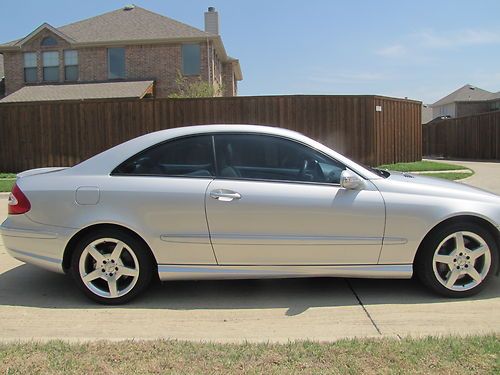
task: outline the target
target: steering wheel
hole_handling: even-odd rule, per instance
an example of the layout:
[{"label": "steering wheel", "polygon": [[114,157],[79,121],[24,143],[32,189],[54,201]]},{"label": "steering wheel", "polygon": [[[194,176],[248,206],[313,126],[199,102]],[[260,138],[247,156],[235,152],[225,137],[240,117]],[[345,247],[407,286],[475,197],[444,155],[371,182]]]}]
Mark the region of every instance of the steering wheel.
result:
[{"label": "steering wheel", "polygon": [[297,177],[301,180],[303,180],[307,171],[309,167],[309,160],[305,158],[303,164],[298,173]]},{"label": "steering wheel", "polygon": [[325,182],[325,176],[323,171],[318,161],[313,159],[314,160],[305,159],[303,164],[299,172],[298,176],[299,180],[308,181]]}]

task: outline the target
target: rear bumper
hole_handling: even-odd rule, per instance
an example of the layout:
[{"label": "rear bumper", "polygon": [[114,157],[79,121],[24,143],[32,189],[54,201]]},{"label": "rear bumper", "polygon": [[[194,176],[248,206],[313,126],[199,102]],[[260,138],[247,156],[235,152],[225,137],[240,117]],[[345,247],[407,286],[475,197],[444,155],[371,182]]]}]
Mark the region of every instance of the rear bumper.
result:
[{"label": "rear bumper", "polygon": [[68,238],[70,238],[72,230],[65,228],[57,228],[56,232],[53,227],[47,227],[32,222],[30,223],[28,218],[24,224],[31,224],[25,225],[13,227],[11,222],[8,218],[0,227],[0,233],[7,252],[14,258],[57,273],[64,273],[63,266],[63,257],[64,251]]}]

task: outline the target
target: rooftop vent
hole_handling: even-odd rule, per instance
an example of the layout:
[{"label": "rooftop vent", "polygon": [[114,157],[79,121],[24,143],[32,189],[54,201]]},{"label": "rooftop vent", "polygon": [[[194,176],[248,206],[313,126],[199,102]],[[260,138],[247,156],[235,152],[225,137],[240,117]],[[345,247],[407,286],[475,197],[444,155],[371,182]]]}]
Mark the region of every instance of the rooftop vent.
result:
[{"label": "rooftop vent", "polygon": [[127,4],[129,5],[125,5],[123,9],[125,11],[129,11],[134,9],[135,7],[135,5],[133,4]]}]

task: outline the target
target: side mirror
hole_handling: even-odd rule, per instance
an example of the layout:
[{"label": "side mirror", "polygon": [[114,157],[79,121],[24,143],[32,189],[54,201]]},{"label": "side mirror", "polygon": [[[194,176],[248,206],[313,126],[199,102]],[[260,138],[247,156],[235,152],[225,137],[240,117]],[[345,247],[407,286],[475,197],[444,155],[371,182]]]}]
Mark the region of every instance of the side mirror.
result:
[{"label": "side mirror", "polygon": [[356,174],[348,169],[347,169],[343,171],[342,172],[340,178],[340,183],[341,187],[346,188],[344,189],[355,190],[362,189],[364,186],[364,182],[361,177],[360,177]]}]

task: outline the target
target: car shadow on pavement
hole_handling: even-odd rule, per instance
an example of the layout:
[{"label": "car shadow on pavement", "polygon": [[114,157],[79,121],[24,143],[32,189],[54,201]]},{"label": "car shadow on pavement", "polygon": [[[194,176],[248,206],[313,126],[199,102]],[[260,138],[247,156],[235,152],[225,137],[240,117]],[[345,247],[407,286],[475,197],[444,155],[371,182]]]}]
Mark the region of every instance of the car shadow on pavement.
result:
[{"label": "car shadow on pavement", "polygon": [[[249,280],[195,281],[173,281],[155,284],[145,293],[126,305],[110,307],[97,304],[87,299],[69,276],[52,273],[27,264],[23,264],[0,274],[0,306],[17,306],[45,308],[70,309],[74,308],[97,309],[109,308],[190,310],[205,309],[252,309],[287,308],[286,315],[298,315],[312,307],[329,307],[359,305],[361,300],[362,305],[395,304],[422,304],[452,302],[461,300],[443,298],[432,293],[415,280],[390,280],[322,278]],[[480,300],[500,297],[500,278],[496,276],[483,292],[467,300]]]}]

